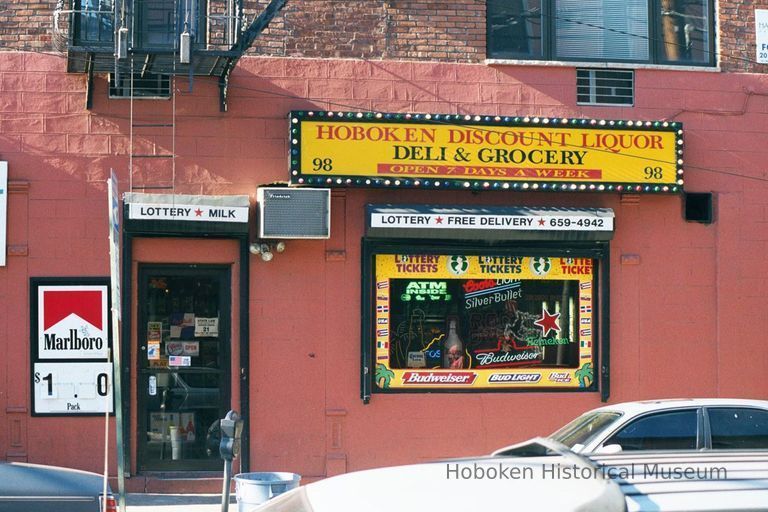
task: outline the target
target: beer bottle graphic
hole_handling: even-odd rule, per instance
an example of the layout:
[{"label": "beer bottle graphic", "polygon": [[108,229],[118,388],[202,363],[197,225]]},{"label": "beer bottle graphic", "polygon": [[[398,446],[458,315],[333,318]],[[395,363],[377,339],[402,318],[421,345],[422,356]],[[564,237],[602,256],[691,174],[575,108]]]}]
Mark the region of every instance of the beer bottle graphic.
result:
[{"label": "beer bottle graphic", "polygon": [[464,345],[459,336],[457,330],[457,321],[456,317],[450,317],[448,321],[449,326],[448,333],[443,343],[443,351],[442,368],[464,368]]}]

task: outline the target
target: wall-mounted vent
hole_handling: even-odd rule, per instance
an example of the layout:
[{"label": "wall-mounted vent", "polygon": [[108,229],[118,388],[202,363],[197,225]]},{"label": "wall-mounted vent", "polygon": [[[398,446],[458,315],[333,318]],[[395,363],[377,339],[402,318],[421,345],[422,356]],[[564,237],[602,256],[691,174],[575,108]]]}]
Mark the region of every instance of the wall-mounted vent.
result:
[{"label": "wall-mounted vent", "polygon": [[152,99],[166,99],[170,98],[171,94],[170,80],[171,76],[167,74],[156,74],[147,72],[143,73],[137,72],[133,74],[133,80],[130,72],[120,72],[117,81],[115,73],[110,73],[109,78],[109,97],[114,99],[125,98],[130,98],[133,93],[133,98]]},{"label": "wall-mounted vent", "polygon": [[684,217],[686,221],[693,222],[697,222],[710,225],[713,221],[713,193],[693,193],[687,192],[683,194],[684,212]]},{"label": "wall-mounted vent", "polygon": [[621,105],[632,106],[634,102],[634,70],[581,69],[577,69],[577,103],[585,105]]},{"label": "wall-mounted vent", "polygon": [[330,189],[297,188],[277,187],[262,187],[257,190],[257,199],[259,215],[259,223],[258,236],[265,239],[321,239],[330,237]]}]

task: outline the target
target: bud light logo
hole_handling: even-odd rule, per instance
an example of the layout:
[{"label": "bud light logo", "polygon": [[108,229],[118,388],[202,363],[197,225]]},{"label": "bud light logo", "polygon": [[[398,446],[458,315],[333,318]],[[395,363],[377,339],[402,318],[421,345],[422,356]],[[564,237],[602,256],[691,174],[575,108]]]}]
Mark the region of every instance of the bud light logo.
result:
[{"label": "bud light logo", "polygon": [[489,383],[515,384],[516,383],[536,383],[540,381],[541,375],[537,373],[519,373],[515,374],[492,374],[489,378]]}]

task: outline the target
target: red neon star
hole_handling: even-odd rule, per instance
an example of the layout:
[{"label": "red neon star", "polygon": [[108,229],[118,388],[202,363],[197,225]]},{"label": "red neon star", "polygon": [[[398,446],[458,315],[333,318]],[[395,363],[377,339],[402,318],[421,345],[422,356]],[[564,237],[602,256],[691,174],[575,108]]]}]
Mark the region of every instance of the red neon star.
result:
[{"label": "red neon star", "polygon": [[551,330],[553,330],[557,333],[561,332],[557,320],[559,319],[560,313],[551,314],[544,308],[542,312],[542,317],[532,323],[542,329],[542,336],[545,337],[548,335]]},{"label": "red neon star", "polygon": [[436,225],[437,224],[442,224],[443,218],[439,216],[435,218]]},{"label": "red neon star", "polygon": [[195,213],[197,217],[203,216],[202,215],[203,211],[199,208],[195,210]]},{"label": "red neon star", "polygon": [[539,226],[541,226],[545,225],[545,220],[542,218],[541,217],[538,221]]}]

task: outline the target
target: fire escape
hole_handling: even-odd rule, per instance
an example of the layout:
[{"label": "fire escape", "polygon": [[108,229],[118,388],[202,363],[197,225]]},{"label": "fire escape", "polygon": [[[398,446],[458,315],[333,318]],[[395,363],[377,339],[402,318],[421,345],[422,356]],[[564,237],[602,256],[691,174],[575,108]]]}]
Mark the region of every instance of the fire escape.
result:
[{"label": "fire escape", "polygon": [[118,83],[133,69],[140,80],[147,77],[200,76],[218,78],[221,111],[227,111],[227,89],[230,75],[238,60],[289,0],[272,0],[263,11],[249,22],[243,11],[243,0],[60,0],[54,15],[55,44],[66,48],[69,72],[88,74],[88,83],[86,105],[91,109],[92,103],[93,77],[95,73],[111,73],[113,82]]},{"label": "fire escape", "polygon": [[[177,132],[176,91],[177,78],[187,77],[191,91],[194,77],[214,77],[218,79],[220,111],[227,111],[227,92],[231,72],[241,57],[284,6],[288,0],[272,0],[262,12],[248,23],[242,7],[243,0],[60,0],[54,15],[54,45],[67,53],[67,72],[87,74],[86,107],[92,108],[94,74],[109,73],[110,97],[130,99],[128,166],[130,191],[167,191],[176,194],[176,136]],[[163,98],[171,101],[154,104],[151,108],[135,108],[134,100]]]}]

